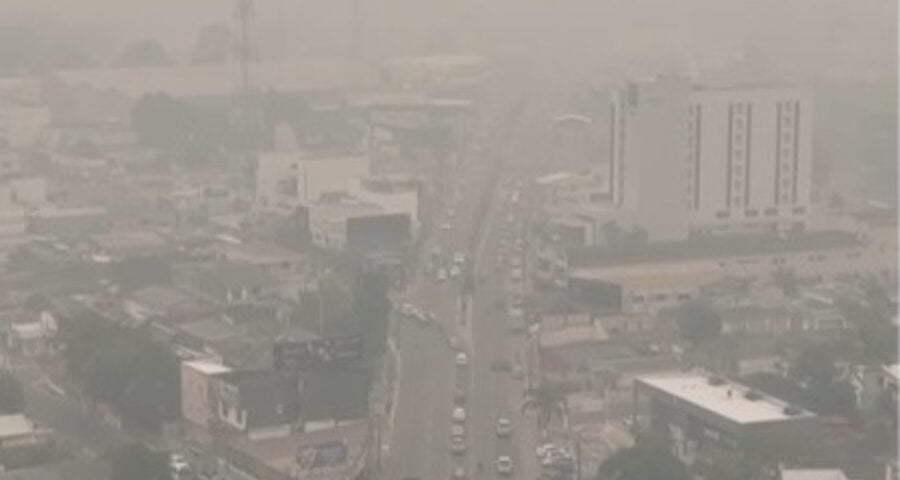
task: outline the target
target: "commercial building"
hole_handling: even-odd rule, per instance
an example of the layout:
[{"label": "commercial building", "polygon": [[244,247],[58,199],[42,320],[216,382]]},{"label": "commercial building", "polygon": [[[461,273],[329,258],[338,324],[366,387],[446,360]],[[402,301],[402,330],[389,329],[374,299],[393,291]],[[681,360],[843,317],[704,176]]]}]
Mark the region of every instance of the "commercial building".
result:
[{"label": "commercial building", "polygon": [[690,86],[685,79],[668,77],[631,83],[612,94],[610,118],[610,148],[609,179],[613,202],[621,208],[625,216],[646,230],[650,239],[663,241],[686,238],[688,232],[687,217],[688,208],[685,198],[685,160],[688,150],[688,143],[685,138],[688,121],[687,114],[690,101]]},{"label": "commercial building", "polygon": [[0,102],[0,145],[16,149],[36,146],[39,142],[43,133],[50,123],[51,117],[50,109],[46,106],[17,101],[6,101]]},{"label": "commercial building", "polygon": [[634,383],[635,426],[659,435],[668,440],[673,454],[688,466],[700,472],[721,451],[749,451],[771,455],[779,459],[790,459],[796,448],[802,449],[815,435],[818,420],[815,414],[726,379],[696,372],[680,373],[637,376]]},{"label": "commercial building", "polygon": [[647,228],[651,237],[672,238],[679,233],[674,223],[685,220],[691,231],[706,233],[741,230],[805,228],[810,204],[812,161],[811,141],[812,123],[812,102],[806,89],[788,85],[733,85],[722,87],[689,86],[684,79],[663,77],[629,83],[613,93],[610,114],[610,176],[614,202],[636,213],[635,221]]},{"label": "commercial building", "polygon": [[261,212],[288,214],[293,213],[297,207],[317,201],[324,195],[343,193],[348,193],[351,179],[365,177],[370,174],[370,164],[367,156],[355,154],[315,154],[296,151],[288,152],[262,152],[259,156],[256,189],[256,207]]},{"label": "commercial building", "polygon": [[626,312],[653,312],[697,297],[701,288],[730,277],[764,280],[771,277],[780,269],[790,269],[803,278],[824,279],[882,273],[890,265],[897,264],[894,252],[871,249],[870,243],[851,233],[838,231],[781,233],[767,233],[706,236],[680,241],[625,245],[618,248],[596,247],[567,249],[564,268],[547,257],[544,262],[539,261],[537,266],[547,265],[555,272],[565,271],[566,284],[576,295],[594,303],[601,303],[611,309]]},{"label": "commercial building", "polygon": [[181,362],[181,413],[184,420],[200,427],[209,428],[217,416],[215,399],[216,377],[231,372],[230,368],[219,363],[203,360]]}]

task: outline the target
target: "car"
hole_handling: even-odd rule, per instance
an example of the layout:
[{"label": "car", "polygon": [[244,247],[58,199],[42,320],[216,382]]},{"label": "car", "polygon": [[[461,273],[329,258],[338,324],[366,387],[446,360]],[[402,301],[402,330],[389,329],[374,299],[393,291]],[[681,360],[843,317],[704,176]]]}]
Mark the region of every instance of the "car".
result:
[{"label": "car", "polygon": [[455,392],[454,397],[454,405],[459,406],[464,406],[466,402],[466,396],[464,391],[460,389]]},{"label": "car", "polygon": [[495,430],[498,437],[509,437],[512,432],[512,423],[510,419],[503,417],[497,419]]},{"label": "car", "polygon": [[536,457],[540,459],[544,458],[548,453],[548,452],[559,448],[558,446],[552,443],[545,443],[547,444],[542,444],[536,447]]},{"label": "car", "polygon": [[451,224],[448,222],[444,222],[441,226],[441,230],[443,231],[447,231],[451,230]]},{"label": "car", "polygon": [[456,278],[460,276],[462,272],[458,265],[452,265],[449,271],[449,274],[450,278]]},{"label": "car", "polygon": [[512,377],[516,380],[523,380],[525,376],[523,368],[519,365],[514,365],[512,371]]},{"label": "car", "polygon": [[436,315],[432,312],[423,312],[423,314],[419,316],[419,321],[423,323],[424,324],[434,323],[436,320]]},{"label": "car", "polygon": [[453,258],[453,262],[458,265],[465,263],[465,254],[461,252],[457,251],[456,253],[455,251]]},{"label": "car", "polygon": [[498,457],[496,461],[496,470],[499,475],[507,476],[512,474],[514,469],[514,463],[510,456],[503,455]]},{"label": "car", "polygon": [[466,410],[462,407],[455,407],[452,412],[451,418],[453,422],[459,424],[464,423],[467,417]]},{"label": "car", "polygon": [[401,314],[405,317],[412,317],[415,311],[415,307],[412,304],[408,303],[403,303],[401,307]]},{"label": "car", "polygon": [[459,455],[465,453],[467,449],[467,446],[464,438],[462,437],[455,436],[451,438],[450,447],[452,453]]},{"label": "car", "polygon": [[190,467],[183,454],[171,454],[169,465],[171,470],[176,476],[188,473],[190,471]]},{"label": "car", "polygon": [[438,270],[437,275],[437,280],[440,281],[444,281],[448,279],[448,273],[446,269],[442,268]]},{"label": "car", "polygon": [[452,480],[465,480],[467,477],[467,472],[465,466],[459,465],[453,468],[452,475]]},{"label": "car", "polygon": [[448,344],[451,349],[457,351],[461,350],[462,344],[462,343],[459,337],[455,336],[450,336],[448,339]]},{"label": "car", "polygon": [[461,424],[453,424],[451,427],[451,437],[465,437],[465,426]]},{"label": "car", "polygon": [[464,352],[458,352],[455,357],[455,362],[456,366],[460,367],[464,367],[468,365],[468,355]]}]

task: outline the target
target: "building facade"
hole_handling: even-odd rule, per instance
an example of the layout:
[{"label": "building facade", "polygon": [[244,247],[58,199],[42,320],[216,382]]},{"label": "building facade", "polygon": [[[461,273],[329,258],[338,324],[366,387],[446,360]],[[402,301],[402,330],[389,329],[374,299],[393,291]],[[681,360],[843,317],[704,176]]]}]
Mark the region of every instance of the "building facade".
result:
[{"label": "building facade", "polygon": [[783,85],[738,85],[723,87],[690,86],[682,78],[656,78],[651,80],[631,82],[613,93],[610,110],[610,177],[613,202],[637,213],[635,221],[649,230],[651,237],[670,238],[680,233],[675,227],[676,221],[684,221],[691,231],[702,233],[742,230],[805,228],[810,204],[812,164],[812,102],[807,91],[799,87]]}]

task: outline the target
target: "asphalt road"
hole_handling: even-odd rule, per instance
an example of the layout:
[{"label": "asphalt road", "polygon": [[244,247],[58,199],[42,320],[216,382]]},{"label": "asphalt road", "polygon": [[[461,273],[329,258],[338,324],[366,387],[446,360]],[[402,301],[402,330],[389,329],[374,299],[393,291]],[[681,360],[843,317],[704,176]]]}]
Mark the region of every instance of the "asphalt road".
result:
[{"label": "asphalt road", "polygon": [[[454,466],[466,465],[470,479],[495,478],[494,465],[498,455],[510,455],[516,463],[514,478],[537,478],[537,472],[533,454],[536,435],[533,418],[521,414],[524,381],[513,379],[509,372],[494,372],[491,367],[492,361],[503,359],[521,363],[524,338],[509,333],[504,312],[495,307],[495,300],[504,294],[508,269],[497,265],[503,222],[492,220],[495,213],[491,210],[479,244],[478,265],[469,265],[478,275],[476,291],[468,309],[461,309],[459,280],[437,281],[432,273],[421,273],[408,292],[407,301],[436,314],[437,324],[425,326],[410,320],[398,320],[395,339],[400,351],[399,384],[389,438],[389,447],[381,478],[400,480],[404,478],[449,479]],[[430,241],[425,241],[425,252],[430,251],[436,244],[447,257],[457,250],[465,252],[472,236],[477,215],[478,199],[488,186],[490,163],[481,159],[472,159],[456,176],[458,184],[450,188],[450,207],[456,214],[449,219],[450,228],[436,231]],[[468,450],[464,456],[450,453],[450,430],[453,393],[458,389],[466,392]],[[470,361],[468,368],[455,367],[447,339],[452,334],[463,339]],[[494,425],[500,416],[513,420],[513,435],[508,438],[497,438]],[[521,142],[530,135],[526,130],[517,129],[510,138]],[[503,144],[494,154],[512,156],[514,151]],[[497,191],[492,206],[509,191]]]}]

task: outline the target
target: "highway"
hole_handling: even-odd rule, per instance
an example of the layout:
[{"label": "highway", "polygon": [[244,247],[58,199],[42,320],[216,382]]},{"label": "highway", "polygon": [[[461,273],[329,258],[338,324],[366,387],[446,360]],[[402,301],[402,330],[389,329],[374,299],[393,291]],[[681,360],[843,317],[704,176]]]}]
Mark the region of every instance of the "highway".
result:
[{"label": "highway", "polygon": [[[512,478],[537,478],[537,466],[533,455],[536,435],[533,418],[522,416],[523,380],[513,378],[511,372],[496,372],[491,367],[495,359],[521,363],[523,338],[508,331],[505,310],[497,307],[496,300],[504,295],[508,269],[498,262],[505,223],[495,218],[494,208],[510,191],[501,189],[488,192],[491,160],[509,160],[514,151],[506,141],[522,142],[531,135],[527,130],[500,124],[510,133],[489,139],[494,143],[484,155],[495,158],[472,158],[454,175],[445,212],[452,210],[455,214],[435,223],[440,227],[445,219],[449,228],[438,228],[425,242],[424,252],[431,252],[437,245],[446,261],[456,251],[467,253],[467,266],[479,280],[467,308],[461,308],[461,280],[438,281],[433,271],[422,268],[408,289],[406,301],[436,315],[436,324],[424,325],[414,320],[396,318],[394,339],[400,352],[398,388],[388,438],[389,447],[381,474],[383,479],[450,479],[454,467],[465,465],[469,478],[497,478],[493,465],[499,455],[510,455],[517,465]],[[450,453],[450,430],[454,391],[465,391],[467,416],[466,424],[468,449],[464,456]],[[454,366],[454,354],[447,341],[451,334],[461,338],[469,355],[469,366]],[[485,226],[476,242],[472,241],[483,204],[478,200],[485,191],[491,195]],[[495,424],[499,416],[513,420],[513,435],[508,438],[496,437]]]}]

